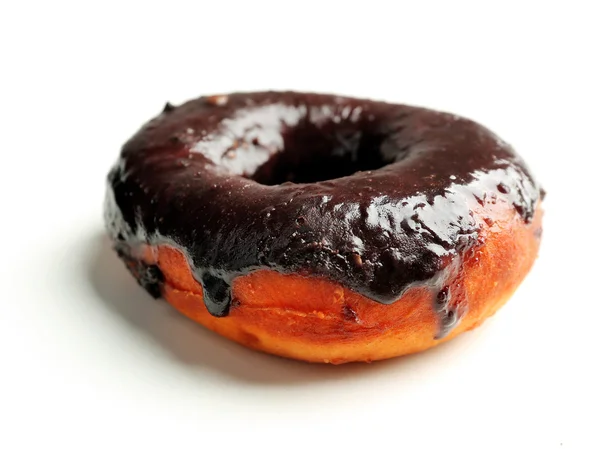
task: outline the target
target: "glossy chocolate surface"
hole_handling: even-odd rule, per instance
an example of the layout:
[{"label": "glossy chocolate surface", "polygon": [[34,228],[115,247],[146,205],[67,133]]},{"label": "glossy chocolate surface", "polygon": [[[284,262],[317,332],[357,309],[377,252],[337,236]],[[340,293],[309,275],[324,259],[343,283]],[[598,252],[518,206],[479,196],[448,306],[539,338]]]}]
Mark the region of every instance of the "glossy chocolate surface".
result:
[{"label": "glossy chocolate surface", "polygon": [[[105,209],[106,226],[120,253],[131,257],[134,246],[140,243],[175,245],[187,255],[196,279],[203,284],[206,307],[215,317],[227,315],[231,302],[231,284],[234,278],[261,268],[321,277],[340,283],[382,304],[394,303],[410,286],[426,284],[439,293],[432,302],[440,315],[440,337],[456,325],[466,307],[447,307],[451,289],[445,285],[467,251],[477,246],[482,223],[473,214],[473,206],[501,202],[512,205],[517,214],[529,222],[541,192],[527,168],[511,147],[481,125],[457,116],[416,107],[317,94],[265,92],[203,97],[173,108],[170,104],[124,145],[120,158],[110,173]],[[155,270],[145,282],[146,272],[140,269],[137,279],[155,294],[161,276]]]}]

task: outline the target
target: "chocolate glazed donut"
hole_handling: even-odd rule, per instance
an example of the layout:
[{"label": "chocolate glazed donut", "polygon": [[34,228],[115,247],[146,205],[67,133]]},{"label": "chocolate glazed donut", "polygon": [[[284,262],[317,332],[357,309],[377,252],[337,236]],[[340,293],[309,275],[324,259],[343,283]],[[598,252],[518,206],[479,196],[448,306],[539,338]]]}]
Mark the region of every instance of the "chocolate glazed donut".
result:
[{"label": "chocolate glazed donut", "polygon": [[[447,335],[468,315],[472,302],[465,280],[465,262],[473,262],[505,221],[520,228],[512,236],[526,235],[525,251],[510,243],[492,257],[498,267],[518,269],[500,299],[515,290],[535,260],[541,229],[539,209],[540,189],[526,166],[509,145],[481,125],[458,116],[422,108],[328,95],[287,92],[264,92],[201,97],[174,108],[170,104],[124,145],[120,158],[109,175],[105,211],[106,227],[120,255],[141,284],[155,297],[165,295],[165,270],[171,264],[194,278],[172,276],[169,286],[196,296],[194,308],[181,309],[186,315],[206,309],[214,320],[202,323],[219,332],[214,323],[244,305],[244,299],[231,289],[236,280],[265,270],[311,283],[324,282],[358,296],[366,303],[392,307],[413,289],[425,290],[429,308],[437,321],[428,347]],[[267,346],[257,321],[251,334],[220,333],[255,348],[304,360],[341,362],[384,358],[397,353],[331,356],[296,353]],[[340,319],[331,332],[349,332],[344,323],[360,323],[361,306],[340,305]],[[169,249],[172,257],[160,263],[161,250]],[[312,316],[310,309],[298,317]],[[467,329],[483,321],[477,318]],[[414,352],[400,347],[399,353]],[[378,333],[390,330],[380,326]]]}]

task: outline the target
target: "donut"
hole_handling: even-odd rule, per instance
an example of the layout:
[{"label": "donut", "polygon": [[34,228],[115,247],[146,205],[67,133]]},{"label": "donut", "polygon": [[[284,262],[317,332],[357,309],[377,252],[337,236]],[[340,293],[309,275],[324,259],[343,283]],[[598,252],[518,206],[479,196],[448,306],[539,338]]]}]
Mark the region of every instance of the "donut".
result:
[{"label": "donut", "polygon": [[422,351],[448,340],[481,324],[508,300],[534,265],[541,239],[543,190],[512,147],[485,127],[467,118],[426,108],[325,94],[290,92],[260,92],[205,96],[174,106],[169,104],[123,145],[118,160],[109,172],[104,207],[105,226],[115,250],[142,287],[156,298],[161,297],[186,316],[225,337],[253,349],[297,360],[337,364],[358,361],[369,362]]}]

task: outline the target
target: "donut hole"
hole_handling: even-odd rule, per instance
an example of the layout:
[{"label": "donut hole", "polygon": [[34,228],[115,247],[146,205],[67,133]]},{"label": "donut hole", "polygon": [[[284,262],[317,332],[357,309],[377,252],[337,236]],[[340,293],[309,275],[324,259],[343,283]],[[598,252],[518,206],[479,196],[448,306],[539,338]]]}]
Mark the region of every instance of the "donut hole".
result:
[{"label": "donut hole", "polygon": [[381,151],[387,135],[367,130],[362,130],[355,124],[344,126],[334,123],[318,125],[306,122],[283,132],[284,146],[279,152],[275,153],[251,175],[247,177],[261,184],[271,186],[286,183],[312,183],[330,180],[348,176],[360,171],[376,170],[393,162],[395,157]]}]

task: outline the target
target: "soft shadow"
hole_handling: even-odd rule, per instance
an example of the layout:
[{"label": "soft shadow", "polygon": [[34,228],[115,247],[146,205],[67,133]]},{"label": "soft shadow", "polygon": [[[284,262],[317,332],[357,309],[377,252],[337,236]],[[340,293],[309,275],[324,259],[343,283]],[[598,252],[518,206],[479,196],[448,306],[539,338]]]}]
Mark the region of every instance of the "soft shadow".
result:
[{"label": "soft shadow", "polygon": [[119,319],[141,332],[166,352],[178,365],[194,368],[207,368],[214,372],[221,373],[235,379],[251,382],[269,384],[301,384],[316,381],[356,378],[367,374],[387,371],[397,373],[401,372],[400,368],[413,367],[434,354],[440,354],[446,345],[416,355],[369,364],[349,364],[337,366],[322,364],[309,364],[281,358],[250,350],[217,335],[180,314],[163,300],[154,300],[137,284],[113,251],[107,238],[102,234],[97,234],[89,240],[90,258],[88,272],[91,286],[103,304]]}]

